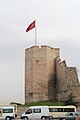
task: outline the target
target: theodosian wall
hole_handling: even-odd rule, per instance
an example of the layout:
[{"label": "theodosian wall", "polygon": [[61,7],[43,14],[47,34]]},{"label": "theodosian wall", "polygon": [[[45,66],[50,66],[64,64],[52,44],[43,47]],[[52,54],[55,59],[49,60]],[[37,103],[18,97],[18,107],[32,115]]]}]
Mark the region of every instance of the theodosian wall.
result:
[{"label": "theodosian wall", "polygon": [[32,46],[34,47],[28,48],[25,51],[25,103],[40,101],[51,100],[56,100],[60,99],[62,100],[66,99],[69,93],[74,91],[75,86],[78,91],[77,97],[80,101],[80,96],[79,94],[80,90],[78,77],[77,75],[76,68],[74,67],[67,67],[66,63],[65,61],[61,62],[60,57],[60,49],[58,48],[54,48],[47,46],[40,46],[42,47],[36,46]]}]

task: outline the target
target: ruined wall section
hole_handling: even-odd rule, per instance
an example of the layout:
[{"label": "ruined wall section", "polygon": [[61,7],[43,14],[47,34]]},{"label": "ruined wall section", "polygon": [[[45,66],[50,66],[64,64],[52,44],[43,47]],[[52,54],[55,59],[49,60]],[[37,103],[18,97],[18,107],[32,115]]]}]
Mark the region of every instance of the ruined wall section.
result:
[{"label": "ruined wall section", "polygon": [[67,85],[70,86],[79,85],[79,81],[77,73],[76,67],[66,67],[66,73],[67,81]]},{"label": "ruined wall section", "polygon": [[36,46],[34,46],[30,48],[25,50],[25,101],[26,103],[29,102],[43,101],[48,100],[54,100],[55,98],[55,94],[54,96],[55,92],[55,58],[58,56],[60,56],[59,49],[52,48],[48,46],[40,46],[42,47]]},{"label": "ruined wall section", "polygon": [[[56,61],[56,73],[57,85],[56,83],[57,87],[57,99],[59,100],[63,100],[67,99],[68,95],[72,92],[74,96],[75,94],[74,90],[75,91],[76,91],[75,88],[77,88],[78,92],[80,88],[78,87],[79,85],[79,81],[76,69],[76,67],[67,67],[66,62],[67,61],[62,61],[61,63],[61,61],[57,56]],[[76,99],[78,97],[76,94]]]},{"label": "ruined wall section", "polygon": [[66,73],[67,79],[67,88],[68,94],[73,93],[73,96],[75,96],[75,100],[79,102],[80,100],[80,86],[78,77],[76,67],[67,67]]},{"label": "ruined wall section", "polygon": [[64,99],[66,96],[66,94],[64,96],[64,91],[66,93],[66,65],[65,61],[61,62],[61,58],[60,60],[57,56],[56,61],[56,77],[57,81],[56,85],[57,91],[57,99],[60,100]]}]

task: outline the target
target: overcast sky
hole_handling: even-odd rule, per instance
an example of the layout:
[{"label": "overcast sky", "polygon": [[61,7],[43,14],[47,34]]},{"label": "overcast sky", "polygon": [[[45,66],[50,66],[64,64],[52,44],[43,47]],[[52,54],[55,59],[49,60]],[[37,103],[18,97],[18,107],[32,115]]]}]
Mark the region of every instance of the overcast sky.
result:
[{"label": "overcast sky", "polygon": [[52,47],[60,48],[61,56],[61,60],[66,60],[67,64],[67,66],[76,67],[78,72],[79,77],[80,75],[80,0],[0,0],[0,104],[5,103],[13,102],[13,101],[17,102],[24,103],[24,75],[25,55],[25,48],[31,47],[31,46],[35,45],[35,41],[34,37],[35,37],[34,33],[35,33],[34,29],[30,31],[27,34],[25,31],[29,24],[35,20],[36,20],[37,32],[37,41],[39,46],[42,45],[48,45]]}]

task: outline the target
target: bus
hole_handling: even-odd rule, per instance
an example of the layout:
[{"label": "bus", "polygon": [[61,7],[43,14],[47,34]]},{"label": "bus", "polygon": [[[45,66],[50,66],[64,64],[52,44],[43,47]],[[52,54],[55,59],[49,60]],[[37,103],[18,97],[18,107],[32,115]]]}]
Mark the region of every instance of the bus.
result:
[{"label": "bus", "polygon": [[76,107],[71,105],[72,106],[51,106],[47,107],[49,108],[49,115],[54,117],[55,118],[56,118],[59,117],[57,118],[65,116],[65,114],[67,114],[69,112],[76,112]]},{"label": "bus", "polygon": [[38,118],[44,120],[47,118],[58,118],[63,116],[69,112],[76,112],[76,107],[74,106],[33,106],[31,107],[30,107],[22,114],[20,118],[23,119],[28,119],[35,118],[33,119]]}]

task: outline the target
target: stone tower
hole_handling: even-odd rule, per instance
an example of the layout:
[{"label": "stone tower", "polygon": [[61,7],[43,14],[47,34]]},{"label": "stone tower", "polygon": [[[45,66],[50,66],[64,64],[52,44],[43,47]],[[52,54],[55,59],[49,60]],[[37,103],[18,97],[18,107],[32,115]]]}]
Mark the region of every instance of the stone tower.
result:
[{"label": "stone tower", "polygon": [[40,101],[53,100],[60,100],[64,101],[68,97],[70,93],[73,93],[73,96],[76,96],[76,100],[79,101],[80,101],[80,88],[79,81],[76,69],[76,67],[67,67],[66,61],[61,61],[60,56],[60,49],[58,48],[52,48],[48,46],[40,46],[42,47],[36,46],[32,46],[34,47],[28,48],[25,51],[25,103],[36,102]]},{"label": "stone tower", "polygon": [[52,48],[48,46],[40,46],[42,47],[36,46],[34,46],[25,50],[25,103],[32,102],[41,101],[50,100],[54,100],[56,99],[55,88],[56,90],[55,81],[56,83],[55,78],[55,61],[56,63],[55,59],[58,55],[58,57],[60,56],[59,49],[60,48]]}]

